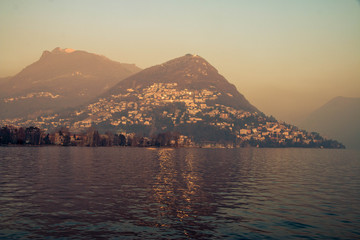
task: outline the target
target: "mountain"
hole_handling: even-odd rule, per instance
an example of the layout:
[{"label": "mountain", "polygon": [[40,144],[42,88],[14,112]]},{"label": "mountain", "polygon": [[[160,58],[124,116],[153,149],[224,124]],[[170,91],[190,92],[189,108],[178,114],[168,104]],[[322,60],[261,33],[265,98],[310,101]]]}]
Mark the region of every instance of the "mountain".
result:
[{"label": "mountain", "polygon": [[[167,142],[159,138],[168,138],[173,135],[175,141],[182,136],[202,146],[217,144],[224,146],[297,147],[344,147],[335,141],[327,141],[317,134],[312,134],[298,129],[297,127],[278,122],[274,118],[266,116],[247,101],[245,97],[212,66],[200,56],[188,54],[159,65],[153,66],[126,78],[107,90],[95,100],[76,108],[66,110],[50,114],[46,114],[30,119],[23,118],[4,121],[0,121],[0,125],[27,126],[35,126],[50,132],[63,128],[68,128],[64,132],[69,131],[74,133],[88,132],[95,128],[102,132],[132,135],[132,143],[127,145],[133,145],[134,136],[138,136],[141,141],[135,145],[148,146],[143,139],[159,136],[158,142]],[[5,128],[4,132],[11,130]],[[109,134],[107,139],[111,138]]]},{"label": "mountain", "polygon": [[300,125],[302,127],[309,130],[318,132],[322,135],[337,139],[344,143],[347,148],[356,148],[360,149],[360,98],[336,97],[328,102],[324,105],[309,115]]},{"label": "mountain", "polygon": [[12,77],[3,79],[0,83],[0,119],[19,117],[23,117],[29,115],[36,116],[48,112],[55,112],[61,109],[78,106],[101,94],[114,85],[125,78],[141,70],[133,64],[124,64],[113,61],[106,57],[78,50],[56,48],[52,51],[44,51],[40,59],[34,63],[28,66],[16,75]]},{"label": "mountain", "polygon": [[169,61],[160,65],[154,66],[144,70],[130,77],[119,83],[108,91],[107,94],[125,93],[127,89],[131,88],[135,91],[138,91],[155,83],[176,83],[178,89],[187,89],[195,91],[200,91],[204,89],[216,89],[217,92],[221,93],[216,100],[217,103],[233,107],[239,110],[243,110],[253,112],[258,111],[257,108],[250,104],[243,95],[239,93],[234,85],[229,83],[223,76],[219,74],[217,70],[204,59],[197,55],[186,54],[186,55]]}]

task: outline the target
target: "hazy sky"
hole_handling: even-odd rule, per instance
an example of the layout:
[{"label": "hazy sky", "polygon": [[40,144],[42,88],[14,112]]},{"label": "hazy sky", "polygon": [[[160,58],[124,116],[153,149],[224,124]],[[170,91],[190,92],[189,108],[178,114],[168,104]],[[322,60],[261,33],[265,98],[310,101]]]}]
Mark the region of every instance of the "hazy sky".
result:
[{"label": "hazy sky", "polygon": [[0,77],[14,75],[26,66],[38,60],[43,50],[51,50],[57,47],[78,49],[103,55],[120,62],[137,64],[142,69],[189,53],[198,54],[207,60],[256,106],[267,114],[271,114],[281,119],[290,121],[301,117],[336,96],[360,97],[360,2],[355,0],[234,0],[202,1],[198,0],[164,1],[147,0],[109,1],[89,0],[0,0]]}]

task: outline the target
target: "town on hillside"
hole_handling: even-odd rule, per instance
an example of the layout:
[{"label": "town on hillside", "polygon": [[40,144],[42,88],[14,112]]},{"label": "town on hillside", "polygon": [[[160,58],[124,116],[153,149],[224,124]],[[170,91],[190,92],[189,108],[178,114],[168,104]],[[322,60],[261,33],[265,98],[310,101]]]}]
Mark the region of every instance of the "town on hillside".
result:
[{"label": "town on hillside", "polygon": [[[218,101],[222,94],[226,94],[231,98],[231,93],[221,93],[211,86],[207,89],[196,90],[178,89],[177,83],[154,83],[141,89],[130,88],[123,92],[106,98],[100,98],[95,102],[63,116],[59,114],[44,115],[35,119],[8,119],[0,121],[0,126],[4,126],[1,130],[1,144],[26,144],[37,145],[46,144],[84,146],[111,146],[115,145],[128,146],[160,146],[235,147],[244,147],[248,146],[261,147],[309,147],[344,148],[342,144],[332,140],[325,139],[316,133],[309,133],[294,126],[280,122],[261,113],[239,110],[225,105]],[[166,136],[164,140],[160,140],[161,136]],[[120,136],[123,141],[118,142]]]}]

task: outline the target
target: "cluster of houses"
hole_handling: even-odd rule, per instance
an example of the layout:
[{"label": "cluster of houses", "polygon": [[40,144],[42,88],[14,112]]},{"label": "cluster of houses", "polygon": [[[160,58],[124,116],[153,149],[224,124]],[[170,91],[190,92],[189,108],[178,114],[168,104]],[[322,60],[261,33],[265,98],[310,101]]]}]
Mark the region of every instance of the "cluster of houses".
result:
[{"label": "cluster of houses", "polygon": [[207,101],[212,100],[216,100],[222,93],[213,90],[205,89],[192,91],[185,89],[181,90],[177,89],[177,83],[155,83],[143,89],[140,92],[130,88],[125,93],[113,95],[109,98],[101,98],[96,102],[87,106],[87,108],[80,111],[75,112],[75,116],[83,116],[83,119],[74,122],[71,126],[70,122],[65,119],[58,119],[63,126],[71,127],[76,129],[87,128],[93,125],[108,121],[114,126],[139,125],[143,125],[148,126],[153,124],[154,120],[154,116],[153,111],[158,108],[168,106],[171,104],[182,104],[184,110],[176,109],[172,111],[165,110],[160,113],[160,117],[169,119],[173,126],[177,126],[181,124],[188,124],[202,122],[207,118],[217,118],[209,123],[224,128],[228,127],[231,131],[234,124],[230,124],[233,118],[240,119],[253,114],[219,104],[208,105]]},{"label": "cluster of houses", "polygon": [[5,98],[2,100],[6,103],[13,102],[15,101],[28,99],[32,98],[36,98],[45,97],[54,99],[59,97],[61,96],[57,94],[53,95],[52,93],[48,92],[33,92],[35,93],[30,93],[24,96],[14,97]]},{"label": "cluster of houses", "polygon": [[125,94],[112,95],[110,99],[102,98],[97,102],[88,106],[88,117],[84,120],[76,122],[73,125],[86,127],[89,122],[90,121],[96,124],[105,121],[110,120],[111,124],[115,126],[138,124],[141,125],[150,125],[154,122],[152,111],[157,108],[165,106],[174,103],[182,103],[187,108],[184,112],[179,110],[172,112],[164,111],[161,113],[163,117],[171,119],[172,123],[175,125],[187,123],[193,123],[204,120],[203,119],[195,116],[209,106],[205,105],[207,100],[215,100],[220,93],[217,93],[206,89],[199,91],[190,91],[186,89],[180,90],[177,89],[177,83],[155,83],[145,88],[140,92],[130,88]]},{"label": "cluster of houses", "polygon": [[[42,116],[34,120],[10,119],[0,122],[1,125],[28,126],[37,126],[46,130],[61,127],[65,127],[74,130],[84,130],[90,127],[106,122],[120,129],[124,126],[135,125],[140,125],[149,126],[153,124],[155,117],[167,118],[174,126],[203,122],[207,119],[212,118],[211,121],[206,121],[211,125],[217,126],[222,129],[226,128],[233,130],[234,124],[232,123],[234,119],[240,119],[253,114],[219,104],[208,105],[208,100],[216,100],[222,93],[210,88],[211,89],[194,90],[178,89],[178,83],[155,83],[138,91],[131,89],[127,89],[125,93],[110,96],[109,98],[101,98],[97,101],[80,110],[74,111],[70,116],[64,117],[57,114]],[[155,110],[172,104],[180,104],[184,108],[171,111],[163,110],[158,117],[153,115]]]},{"label": "cluster of houses", "polygon": [[244,128],[240,129],[239,134],[238,132],[237,137],[243,141],[248,141],[253,140],[261,142],[268,141],[275,142],[281,144],[287,142],[307,144],[314,143],[320,143],[323,139],[316,133],[309,133],[305,131],[299,130],[297,127],[283,123],[277,122],[267,122],[263,123],[259,123],[255,128],[253,124],[246,124]]},{"label": "cluster of houses", "polygon": [[[214,102],[224,93],[219,92],[211,86],[207,89],[196,90],[180,89],[177,83],[155,83],[141,89],[130,88],[118,94],[105,98],[101,98],[97,101],[64,117],[58,114],[42,116],[34,120],[13,119],[0,121],[0,125],[6,126],[36,126],[48,132],[61,128],[68,129],[73,132],[83,132],[92,127],[107,124],[118,132],[124,132],[127,126],[134,126],[153,127],[155,122],[162,122],[166,125],[171,125],[167,130],[176,131],[178,126],[198,124],[204,124],[229,133],[236,139],[235,145],[239,144],[262,145],[266,146],[270,143],[275,146],[280,145],[308,145],[321,144],[324,140],[318,134],[302,131],[293,126],[269,118],[260,113],[243,111]],[[61,136],[73,145],[89,145],[86,135],[57,135],[48,136],[53,144],[62,144]],[[111,141],[104,134],[101,138],[104,143]],[[143,142],[149,142],[146,138]]]}]

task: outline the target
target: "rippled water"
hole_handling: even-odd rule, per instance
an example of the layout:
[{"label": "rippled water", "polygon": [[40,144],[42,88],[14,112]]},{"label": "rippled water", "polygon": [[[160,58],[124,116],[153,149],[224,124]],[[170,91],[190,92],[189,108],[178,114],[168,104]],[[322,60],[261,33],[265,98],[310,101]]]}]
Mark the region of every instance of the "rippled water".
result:
[{"label": "rippled water", "polygon": [[302,239],[360,239],[360,152],[347,150],[291,149],[176,149],[42,147],[1,147],[0,152],[0,239],[52,238],[95,239]]}]

